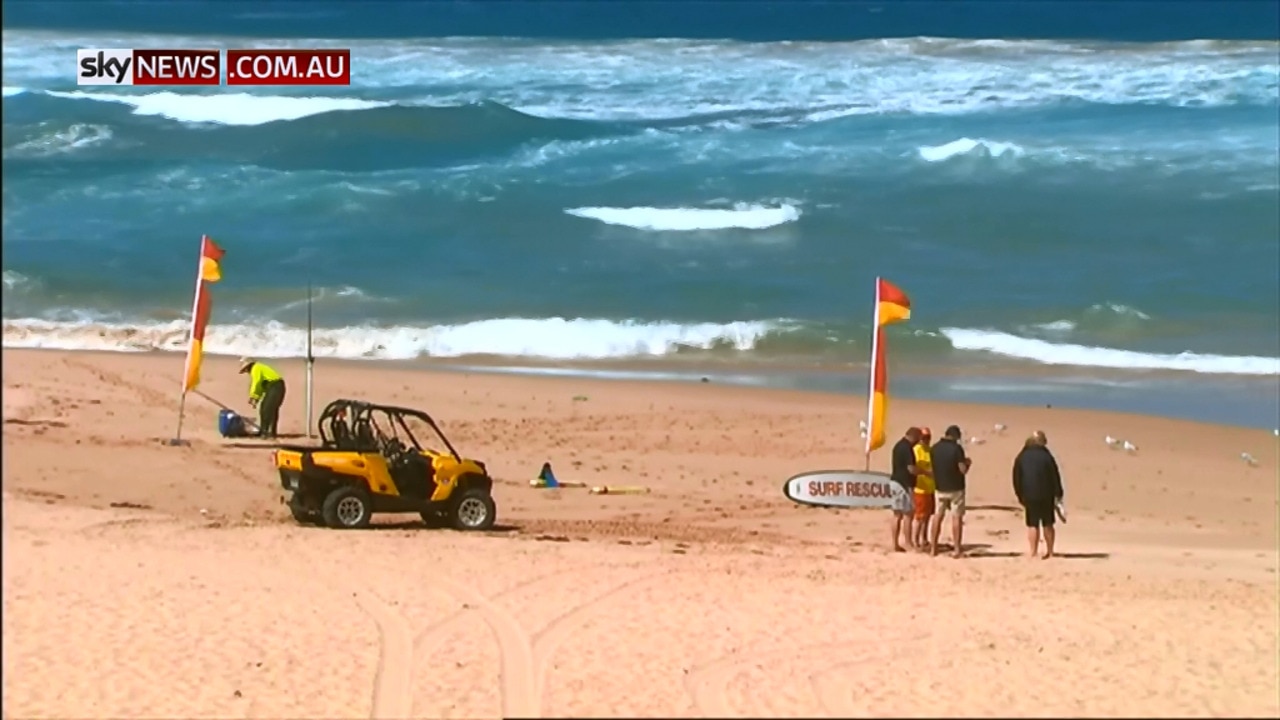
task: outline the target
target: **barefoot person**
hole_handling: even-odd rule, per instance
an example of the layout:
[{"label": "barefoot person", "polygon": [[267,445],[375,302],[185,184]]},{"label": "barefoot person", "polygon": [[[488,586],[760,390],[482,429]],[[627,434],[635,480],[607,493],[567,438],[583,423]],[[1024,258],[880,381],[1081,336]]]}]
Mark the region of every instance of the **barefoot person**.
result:
[{"label": "barefoot person", "polygon": [[936,511],[930,526],[930,555],[937,555],[942,522],[950,510],[952,515],[953,556],[958,558],[963,556],[963,519],[965,512],[966,475],[971,466],[971,462],[958,442],[962,435],[959,426],[953,425],[947,428],[942,439],[931,448],[931,468],[936,491]]},{"label": "barefoot person", "polygon": [[1037,557],[1042,528],[1045,545],[1044,559],[1053,557],[1056,537],[1055,524],[1056,505],[1062,501],[1064,494],[1060,472],[1055,459],[1047,447],[1047,438],[1042,431],[1036,431],[1026,442],[1024,447],[1015,459],[1012,472],[1013,488],[1019,502],[1024,507],[1029,557]]},{"label": "barefoot person", "polygon": [[931,430],[926,427],[920,430],[921,438],[914,448],[917,473],[915,477],[914,500],[914,538],[917,548],[922,550],[928,547],[928,533],[929,523],[935,511],[935,488],[931,468]]},{"label": "barefoot person", "polygon": [[903,543],[912,548],[915,547],[912,518],[914,513],[914,490],[918,469],[916,465],[915,446],[919,442],[921,433],[918,427],[910,427],[899,441],[892,448],[892,465],[891,482],[893,519],[892,524],[892,547],[895,552],[904,552]]}]

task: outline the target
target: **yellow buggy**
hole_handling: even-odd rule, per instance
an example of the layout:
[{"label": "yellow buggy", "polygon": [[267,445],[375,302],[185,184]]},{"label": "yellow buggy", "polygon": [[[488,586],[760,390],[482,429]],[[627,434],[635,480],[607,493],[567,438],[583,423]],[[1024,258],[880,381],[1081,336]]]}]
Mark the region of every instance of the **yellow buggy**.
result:
[{"label": "yellow buggy", "polygon": [[[368,527],[373,513],[418,513],[429,526],[447,526],[468,531],[492,529],[496,518],[496,505],[492,497],[493,482],[483,462],[461,457],[431,417],[423,411],[340,398],[326,406],[318,421],[321,446],[279,446],[273,454],[282,487],[290,493],[288,505],[297,522],[344,529]],[[418,436],[434,436],[443,449],[433,449],[421,443]]]}]

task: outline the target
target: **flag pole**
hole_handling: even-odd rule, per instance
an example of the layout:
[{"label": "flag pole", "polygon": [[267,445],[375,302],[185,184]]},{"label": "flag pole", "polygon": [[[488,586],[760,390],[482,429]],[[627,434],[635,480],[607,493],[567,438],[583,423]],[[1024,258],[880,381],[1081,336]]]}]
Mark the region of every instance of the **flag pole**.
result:
[{"label": "flag pole", "polygon": [[169,445],[174,446],[182,445],[184,442],[181,437],[185,408],[185,401],[187,394],[185,390],[180,395],[177,426],[174,438],[170,440]]},{"label": "flag pole", "polygon": [[313,372],[314,366],[313,343],[313,314],[312,307],[313,303],[312,282],[308,279],[307,296],[307,326],[306,349],[306,411],[306,438],[312,438],[313,396]]},{"label": "flag pole", "polygon": [[187,355],[184,364],[184,369],[180,384],[181,390],[177,426],[174,438],[169,443],[172,447],[184,444],[181,438],[185,412],[185,401],[187,394],[187,381],[190,369],[192,343],[194,339],[194,331],[200,304],[200,295],[204,288],[203,284],[204,235],[202,235],[197,264],[197,271],[191,318],[191,326],[189,330]]},{"label": "flag pole", "polygon": [[869,368],[867,412],[867,435],[864,446],[864,471],[870,472],[870,464],[871,444],[873,440],[874,426],[875,381],[876,363],[879,350],[879,301],[880,279],[878,275],[875,280],[875,290],[873,308],[873,326],[871,332],[871,352]]}]

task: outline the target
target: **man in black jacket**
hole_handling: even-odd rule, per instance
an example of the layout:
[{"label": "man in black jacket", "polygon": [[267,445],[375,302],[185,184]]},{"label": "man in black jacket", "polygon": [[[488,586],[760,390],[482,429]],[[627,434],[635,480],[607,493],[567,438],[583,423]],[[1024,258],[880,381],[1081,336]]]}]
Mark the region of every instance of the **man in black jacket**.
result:
[{"label": "man in black jacket", "polygon": [[1014,492],[1019,502],[1024,508],[1030,558],[1037,556],[1042,527],[1046,550],[1042,557],[1046,559],[1053,557],[1056,537],[1054,525],[1057,504],[1062,501],[1064,494],[1060,472],[1056,461],[1047,447],[1047,439],[1043,432],[1037,431],[1027,441],[1013,463],[1012,475]]}]

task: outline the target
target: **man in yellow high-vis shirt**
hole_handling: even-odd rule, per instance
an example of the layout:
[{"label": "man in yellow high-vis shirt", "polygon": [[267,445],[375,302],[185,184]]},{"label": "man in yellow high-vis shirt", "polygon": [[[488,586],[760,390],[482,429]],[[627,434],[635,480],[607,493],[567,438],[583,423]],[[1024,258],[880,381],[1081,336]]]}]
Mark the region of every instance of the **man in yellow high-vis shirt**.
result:
[{"label": "man in yellow high-vis shirt", "polygon": [[931,450],[931,430],[926,427],[921,429],[920,440],[914,447],[915,464],[918,469],[914,491],[914,513],[916,546],[923,550],[927,545],[927,529],[936,507],[936,496],[935,483],[932,473]]},{"label": "man in yellow high-vis shirt", "polygon": [[259,414],[259,437],[274,438],[278,436],[278,421],[279,411],[285,397],[286,387],[282,377],[274,368],[248,357],[240,360],[240,374],[250,373],[250,386],[249,390],[250,404],[258,408]]}]

